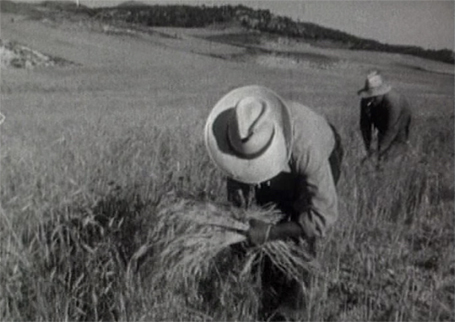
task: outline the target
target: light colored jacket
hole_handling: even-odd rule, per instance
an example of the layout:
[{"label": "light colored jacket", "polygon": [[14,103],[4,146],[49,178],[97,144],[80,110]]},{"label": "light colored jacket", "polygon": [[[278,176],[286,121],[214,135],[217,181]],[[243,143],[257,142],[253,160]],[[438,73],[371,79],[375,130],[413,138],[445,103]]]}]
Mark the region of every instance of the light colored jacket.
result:
[{"label": "light colored jacket", "polygon": [[[288,169],[269,181],[255,186],[255,194],[259,204],[275,203],[287,216],[288,220],[292,220],[300,224],[307,235],[323,237],[328,227],[332,225],[338,218],[338,206],[336,189],[329,162],[329,158],[335,147],[335,139],[333,130],[325,118],[304,105],[294,102],[286,102],[291,114],[293,127],[293,141],[290,160]],[[242,192],[244,200],[248,200],[248,192],[247,185],[230,180],[228,180],[228,197],[231,201],[235,201],[235,196]]]}]

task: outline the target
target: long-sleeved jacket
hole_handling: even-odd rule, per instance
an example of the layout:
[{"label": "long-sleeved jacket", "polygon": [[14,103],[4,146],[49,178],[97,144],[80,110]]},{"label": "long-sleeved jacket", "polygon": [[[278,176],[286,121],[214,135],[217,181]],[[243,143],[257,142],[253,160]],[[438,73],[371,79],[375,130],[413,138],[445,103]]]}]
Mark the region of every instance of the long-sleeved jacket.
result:
[{"label": "long-sleeved jacket", "polygon": [[378,143],[377,150],[379,157],[384,156],[392,147],[395,143],[407,143],[409,135],[409,128],[411,120],[411,114],[409,104],[405,97],[393,90],[384,95],[382,101],[378,104],[368,106],[368,99],[362,99],[360,105],[361,107],[360,122],[361,131],[366,150],[370,152],[373,131],[376,129],[378,133],[377,138]]},{"label": "long-sleeved jacket", "polygon": [[[293,142],[289,164],[289,168],[270,180],[254,187],[255,196],[258,204],[263,205],[272,203],[286,215],[288,220],[292,220],[300,224],[306,233],[315,236],[324,236],[327,228],[335,222],[338,216],[336,187],[332,175],[329,158],[335,147],[335,139],[333,130],[326,120],[306,106],[293,102],[288,102],[293,124]],[[248,200],[251,186],[229,179],[227,184],[229,200],[239,205],[238,197]]]}]

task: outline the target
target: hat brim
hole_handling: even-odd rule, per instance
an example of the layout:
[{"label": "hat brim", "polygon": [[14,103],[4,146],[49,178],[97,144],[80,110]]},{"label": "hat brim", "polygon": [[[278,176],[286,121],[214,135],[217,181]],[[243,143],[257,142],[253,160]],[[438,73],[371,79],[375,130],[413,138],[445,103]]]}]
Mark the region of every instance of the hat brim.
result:
[{"label": "hat brim", "polygon": [[[290,155],[290,148],[292,144],[292,133],[291,118],[289,110],[282,99],[274,92],[264,87],[255,85],[240,88],[233,90],[218,101],[208,117],[205,128],[205,143],[210,157],[215,164],[228,176],[238,181],[249,184],[255,184],[269,180],[284,170],[289,159]],[[229,143],[227,132],[228,122],[230,118],[235,111],[235,107],[239,100],[248,96],[259,96],[270,102],[271,111],[275,129],[273,138],[268,147],[262,154],[254,158],[248,158],[240,156],[233,151]]]},{"label": "hat brim", "polygon": [[363,98],[368,98],[376,96],[378,96],[386,94],[390,91],[392,87],[390,85],[386,85],[384,84],[376,88],[370,89],[366,89],[364,88],[358,91],[358,95]]}]

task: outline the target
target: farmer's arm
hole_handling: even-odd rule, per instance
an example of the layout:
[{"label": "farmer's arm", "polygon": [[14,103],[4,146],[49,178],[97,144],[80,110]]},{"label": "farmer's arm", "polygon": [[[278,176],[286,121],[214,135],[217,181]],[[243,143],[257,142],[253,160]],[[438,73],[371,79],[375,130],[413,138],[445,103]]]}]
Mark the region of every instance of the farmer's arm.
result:
[{"label": "farmer's arm", "polygon": [[322,157],[316,147],[312,147],[306,154],[297,160],[297,169],[300,174],[297,190],[298,196],[294,204],[294,208],[298,214],[297,221],[301,227],[306,238],[323,237],[325,236],[327,228],[333,224],[337,219],[338,215],[337,194],[329,163],[327,158]]},{"label": "farmer's arm", "polygon": [[288,222],[281,223],[271,227],[270,234],[268,238],[268,241],[273,240],[281,240],[289,238],[297,238],[302,236],[303,235],[303,231],[301,226],[297,223],[292,221]]},{"label": "farmer's arm", "polygon": [[360,105],[361,103],[360,120],[360,127],[363,140],[365,148],[367,152],[367,154],[370,150],[372,135],[372,124],[370,115],[369,108],[367,105],[367,100],[363,99],[362,99]]},{"label": "farmer's arm", "polygon": [[294,206],[297,215],[294,221],[286,222],[273,226],[270,231],[269,240],[297,237],[303,237],[307,239],[313,239],[316,237],[324,237],[328,227],[335,222],[338,216],[337,205],[337,197],[336,190],[328,160],[322,157],[316,147],[311,147],[296,160],[297,170],[299,174],[297,192],[298,196]]}]

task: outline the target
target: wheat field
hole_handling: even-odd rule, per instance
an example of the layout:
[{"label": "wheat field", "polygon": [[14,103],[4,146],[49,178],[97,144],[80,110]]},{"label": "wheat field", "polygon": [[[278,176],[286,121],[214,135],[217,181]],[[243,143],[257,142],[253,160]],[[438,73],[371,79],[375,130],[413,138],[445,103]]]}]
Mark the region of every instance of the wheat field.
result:
[{"label": "wheat field", "polygon": [[[192,52],[192,37],[178,40],[153,35],[146,38],[107,34],[69,21],[58,27],[40,21],[26,20],[12,22],[2,14],[2,38],[19,39],[30,47],[77,63],[67,67],[1,70],[1,111],[7,119],[0,126],[1,159],[0,228],[0,320],[5,321],[82,321],[108,320],[137,321],[258,321],[259,287],[253,275],[239,274],[235,259],[228,249],[222,258],[208,262],[203,275],[177,268],[171,279],[162,274],[173,270],[173,262],[162,262],[159,256],[165,235],[155,233],[171,232],[175,222],[162,216],[179,201],[188,200],[201,204],[223,204],[227,201],[223,175],[210,162],[203,143],[203,126],[210,109],[223,94],[237,86],[256,84],[268,86],[286,98],[297,100],[326,116],[340,131],[346,154],[339,186],[340,218],[320,247],[318,266],[302,320],[314,321],[454,321],[454,189],[453,66],[442,65],[448,72],[432,72],[425,60],[380,53],[352,53],[324,48],[324,54],[340,57],[339,63],[327,68],[307,63],[287,64],[269,57],[261,62],[224,60]],[[359,109],[356,91],[363,86],[365,72],[373,66],[380,69],[395,87],[409,97],[414,113],[411,138],[413,152],[403,164],[393,164],[380,174],[358,164],[364,154],[358,126]],[[194,209],[182,207],[181,213],[190,215]],[[213,50],[230,51],[227,46]]]}]

